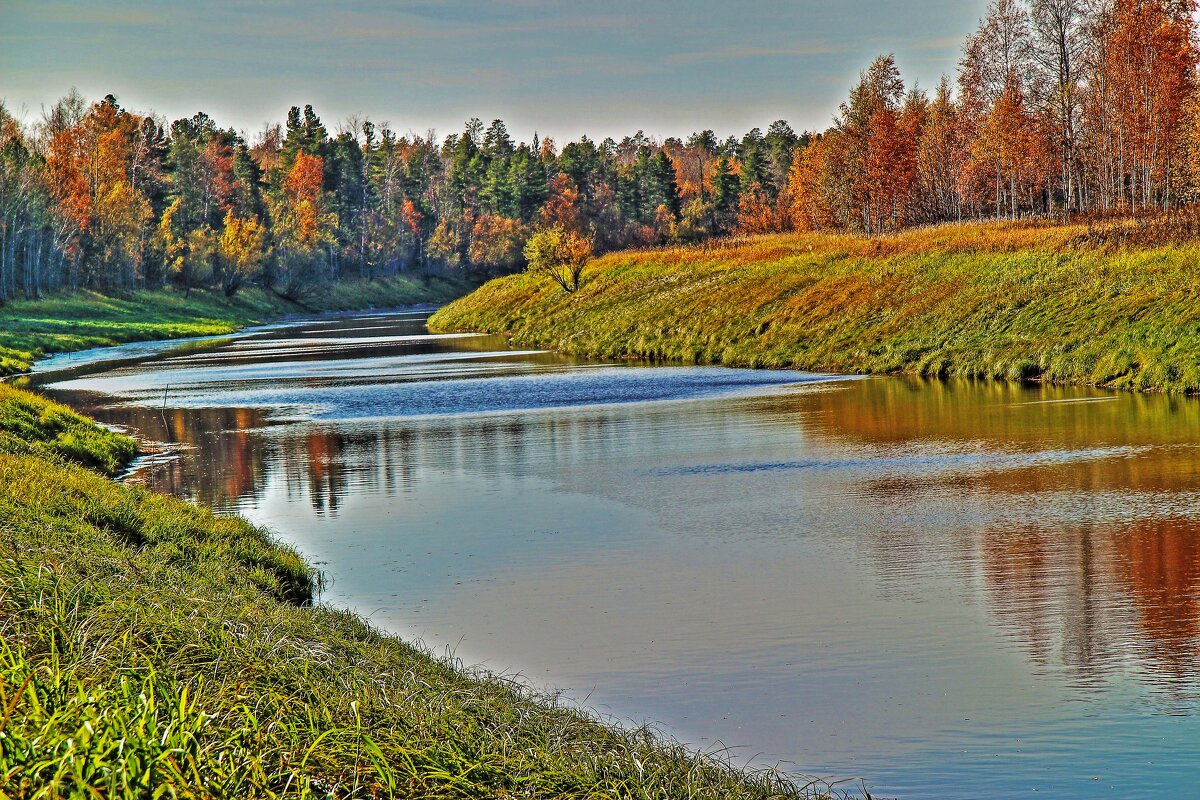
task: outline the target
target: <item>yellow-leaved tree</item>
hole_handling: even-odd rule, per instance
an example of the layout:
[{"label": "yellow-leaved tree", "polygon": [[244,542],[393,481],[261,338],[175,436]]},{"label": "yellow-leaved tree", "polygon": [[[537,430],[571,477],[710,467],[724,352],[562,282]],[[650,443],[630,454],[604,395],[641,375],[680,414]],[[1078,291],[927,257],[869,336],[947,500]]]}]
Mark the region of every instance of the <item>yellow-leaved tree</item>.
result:
[{"label": "yellow-leaved tree", "polygon": [[180,230],[178,219],[182,201],[178,197],[165,210],[159,223],[157,239],[162,256],[166,276],[176,287],[184,290],[187,297],[192,289],[207,285],[212,280],[216,238],[214,232],[205,227],[185,232]]},{"label": "yellow-leaved tree", "polygon": [[266,246],[267,240],[265,227],[255,218],[237,218],[231,210],[226,213],[223,229],[218,242],[218,250],[222,288],[226,296],[232,296],[249,280],[255,275],[265,262],[267,251]]},{"label": "yellow-leaved tree", "polygon": [[524,247],[524,254],[528,264],[528,271],[549,276],[567,292],[572,294],[581,284],[582,270],[592,252],[591,244],[583,236],[560,225],[556,225],[533,234]]}]

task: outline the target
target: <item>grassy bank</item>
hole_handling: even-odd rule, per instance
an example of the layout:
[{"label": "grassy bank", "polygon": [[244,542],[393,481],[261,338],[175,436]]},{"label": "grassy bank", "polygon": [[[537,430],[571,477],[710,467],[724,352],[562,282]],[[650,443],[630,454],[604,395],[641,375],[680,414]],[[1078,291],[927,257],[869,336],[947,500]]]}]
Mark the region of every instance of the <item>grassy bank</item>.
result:
[{"label": "grassy bank", "polygon": [[695,247],[616,253],[597,259],[585,270],[583,288],[569,296],[546,278],[525,274],[495,280],[438,312],[430,322],[436,329],[504,332],[518,345],[551,347],[572,354],[763,367],[791,367],[853,373],[907,372],[926,375],[1045,380],[1147,390],[1200,392],[1200,242],[1124,221],[1097,226],[1029,222],[949,225],[874,239],[848,235],[782,235],[733,240]]},{"label": "grassy bank", "polygon": [[461,280],[437,277],[415,279],[399,277],[367,281],[346,281],[327,287],[300,305],[258,288],[248,287],[227,299],[221,292],[195,290],[188,295],[168,290],[135,292],[123,298],[84,292],[66,294],[33,301],[16,301],[0,307],[0,375],[23,372],[41,355],[133,341],[224,334],[249,324],[292,314],[391,307],[415,304],[441,304],[468,291],[469,285]]},{"label": "grassy bank", "polygon": [[240,518],[221,518],[185,502],[114,482],[109,478],[133,452],[133,443],[45,399],[0,384],[0,798],[294,798],[359,797],[486,798],[758,798],[812,796],[773,773],[740,772],[647,730],[616,728],[500,677],[475,674],[370,627],[360,617],[312,603],[321,578],[294,552]]}]

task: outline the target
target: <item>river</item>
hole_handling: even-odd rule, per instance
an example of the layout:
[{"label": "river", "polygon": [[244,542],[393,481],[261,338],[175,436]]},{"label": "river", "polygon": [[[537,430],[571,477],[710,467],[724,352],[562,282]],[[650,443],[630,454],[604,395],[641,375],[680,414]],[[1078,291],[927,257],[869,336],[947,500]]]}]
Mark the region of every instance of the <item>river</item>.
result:
[{"label": "river", "polygon": [[861,777],[876,796],[960,798],[1188,796],[1200,781],[1200,401],[1076,388],[584,362],[544,352],[510,350],[499,337],[429,335],[421,312],[332,318],[257,328],[227,338],[128,346],[48,359],[31,378],[34,387],[91,415],[169,445],[165,453],[141,460],[129,479],[261,523],[298,548],[333,579],[322,600],[355,609],[383,628],[492,670],[516,672],[622,720],[651,721],[700,748],[729,747],[735,759],[829,777]]}]

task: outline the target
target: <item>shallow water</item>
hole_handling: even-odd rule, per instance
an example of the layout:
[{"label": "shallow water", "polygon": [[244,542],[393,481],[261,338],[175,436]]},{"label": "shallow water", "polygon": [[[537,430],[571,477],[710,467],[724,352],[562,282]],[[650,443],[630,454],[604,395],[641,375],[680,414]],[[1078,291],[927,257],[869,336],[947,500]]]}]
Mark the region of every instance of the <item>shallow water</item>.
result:
[{"label": "shallow water", "polygon": [[498,670],[517,671],[623,719],[654,720],[699,747],[732,747],[737,758],[830,777],[862,777],[877,797],[1131,797],[1200,792],[1200,402],[1178,398],[1109,394],[1088,389],[823,377],[798,373],[584,363],[541,352],[514,352],[493,336],[428,336],[421,314],[364,316],[265,328],[177,347],[134,346],[46,361],[32,382],[100,419],[173,444],[168,454],[143,461],[133,480],[251,518],[296,544],[334,579],[324,599],[359,610],[381,626]]}]

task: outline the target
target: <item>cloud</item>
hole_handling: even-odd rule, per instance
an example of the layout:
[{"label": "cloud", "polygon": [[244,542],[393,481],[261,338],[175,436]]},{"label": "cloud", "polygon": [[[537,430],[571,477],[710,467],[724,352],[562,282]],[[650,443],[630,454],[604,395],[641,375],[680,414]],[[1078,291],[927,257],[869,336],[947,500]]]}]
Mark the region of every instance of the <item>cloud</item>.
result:
[{"label": "cloud", "polygon": [[617,15],[586,13],[498,13],[488,4],[469,3],[446,8],[413,4],[401,4],[379,8],[365,8],[360,1],[357,7],[319,5],[309,13],[287,15],[281,18],[253,6],[240,7],[240,23],[227,34],[264,42],[303,42],[334,50],[375,42],[427,45],[437,41],[481,46],[503,44],[536,48],[546,44],[546,40],[517,39],[523,37],[619,31],[636,24],[635,20]]},{"label": "cloud", "polygon": [[675,134],[705,127],[736,132],[735,127],[786,116],[797,126],[824,126],[855,77],[876,52],[900,53],[907,82],[933,83],[942,71],[954,69],[959,38],[974,28],[985,0],[839,0],[598,0],[338,0],[171,0],[0,0],[0,69],[9,99],[37,108],[74,83],[92,92],[113,90],[174,115],[207,107],[222,124],[255,129],[262,118],[293,102],[313,101],[331,119],[359,109],[406,122],[419,130],[472,116],[502,116],[562,138],[568,132],[616,135],[643,127]]},{"label": "cloud", "polygon": [[940,51],[951,50],[958,51],[964,42],[961,38],[948,36],[916,41],[908,45],[907,49],[911,51]]},{"label": "cloud", "polygon": [[[5,11],[13,16],[14,22],[9,23],[15,25],[21,22],[55,26],[68,25],[73,27],[82,25],[145,29],[166,27],[171,17],[160,9],[99,7],[89,4],[82,4],[68,0],[44,0],[40,2],[23,2],[19,0]],[[19,13],[24,19],[17,18]]]},{"label": "cloud", "polygon": [[737,59],[778,58],[799,58],[846,53],[847,47],[829,42],[811,41],[783,47],[766,47],[755,45],[725,45],[709,50],[699,50],[672,54],[665,59],[668,63],[681,64],[688,64]]}]

